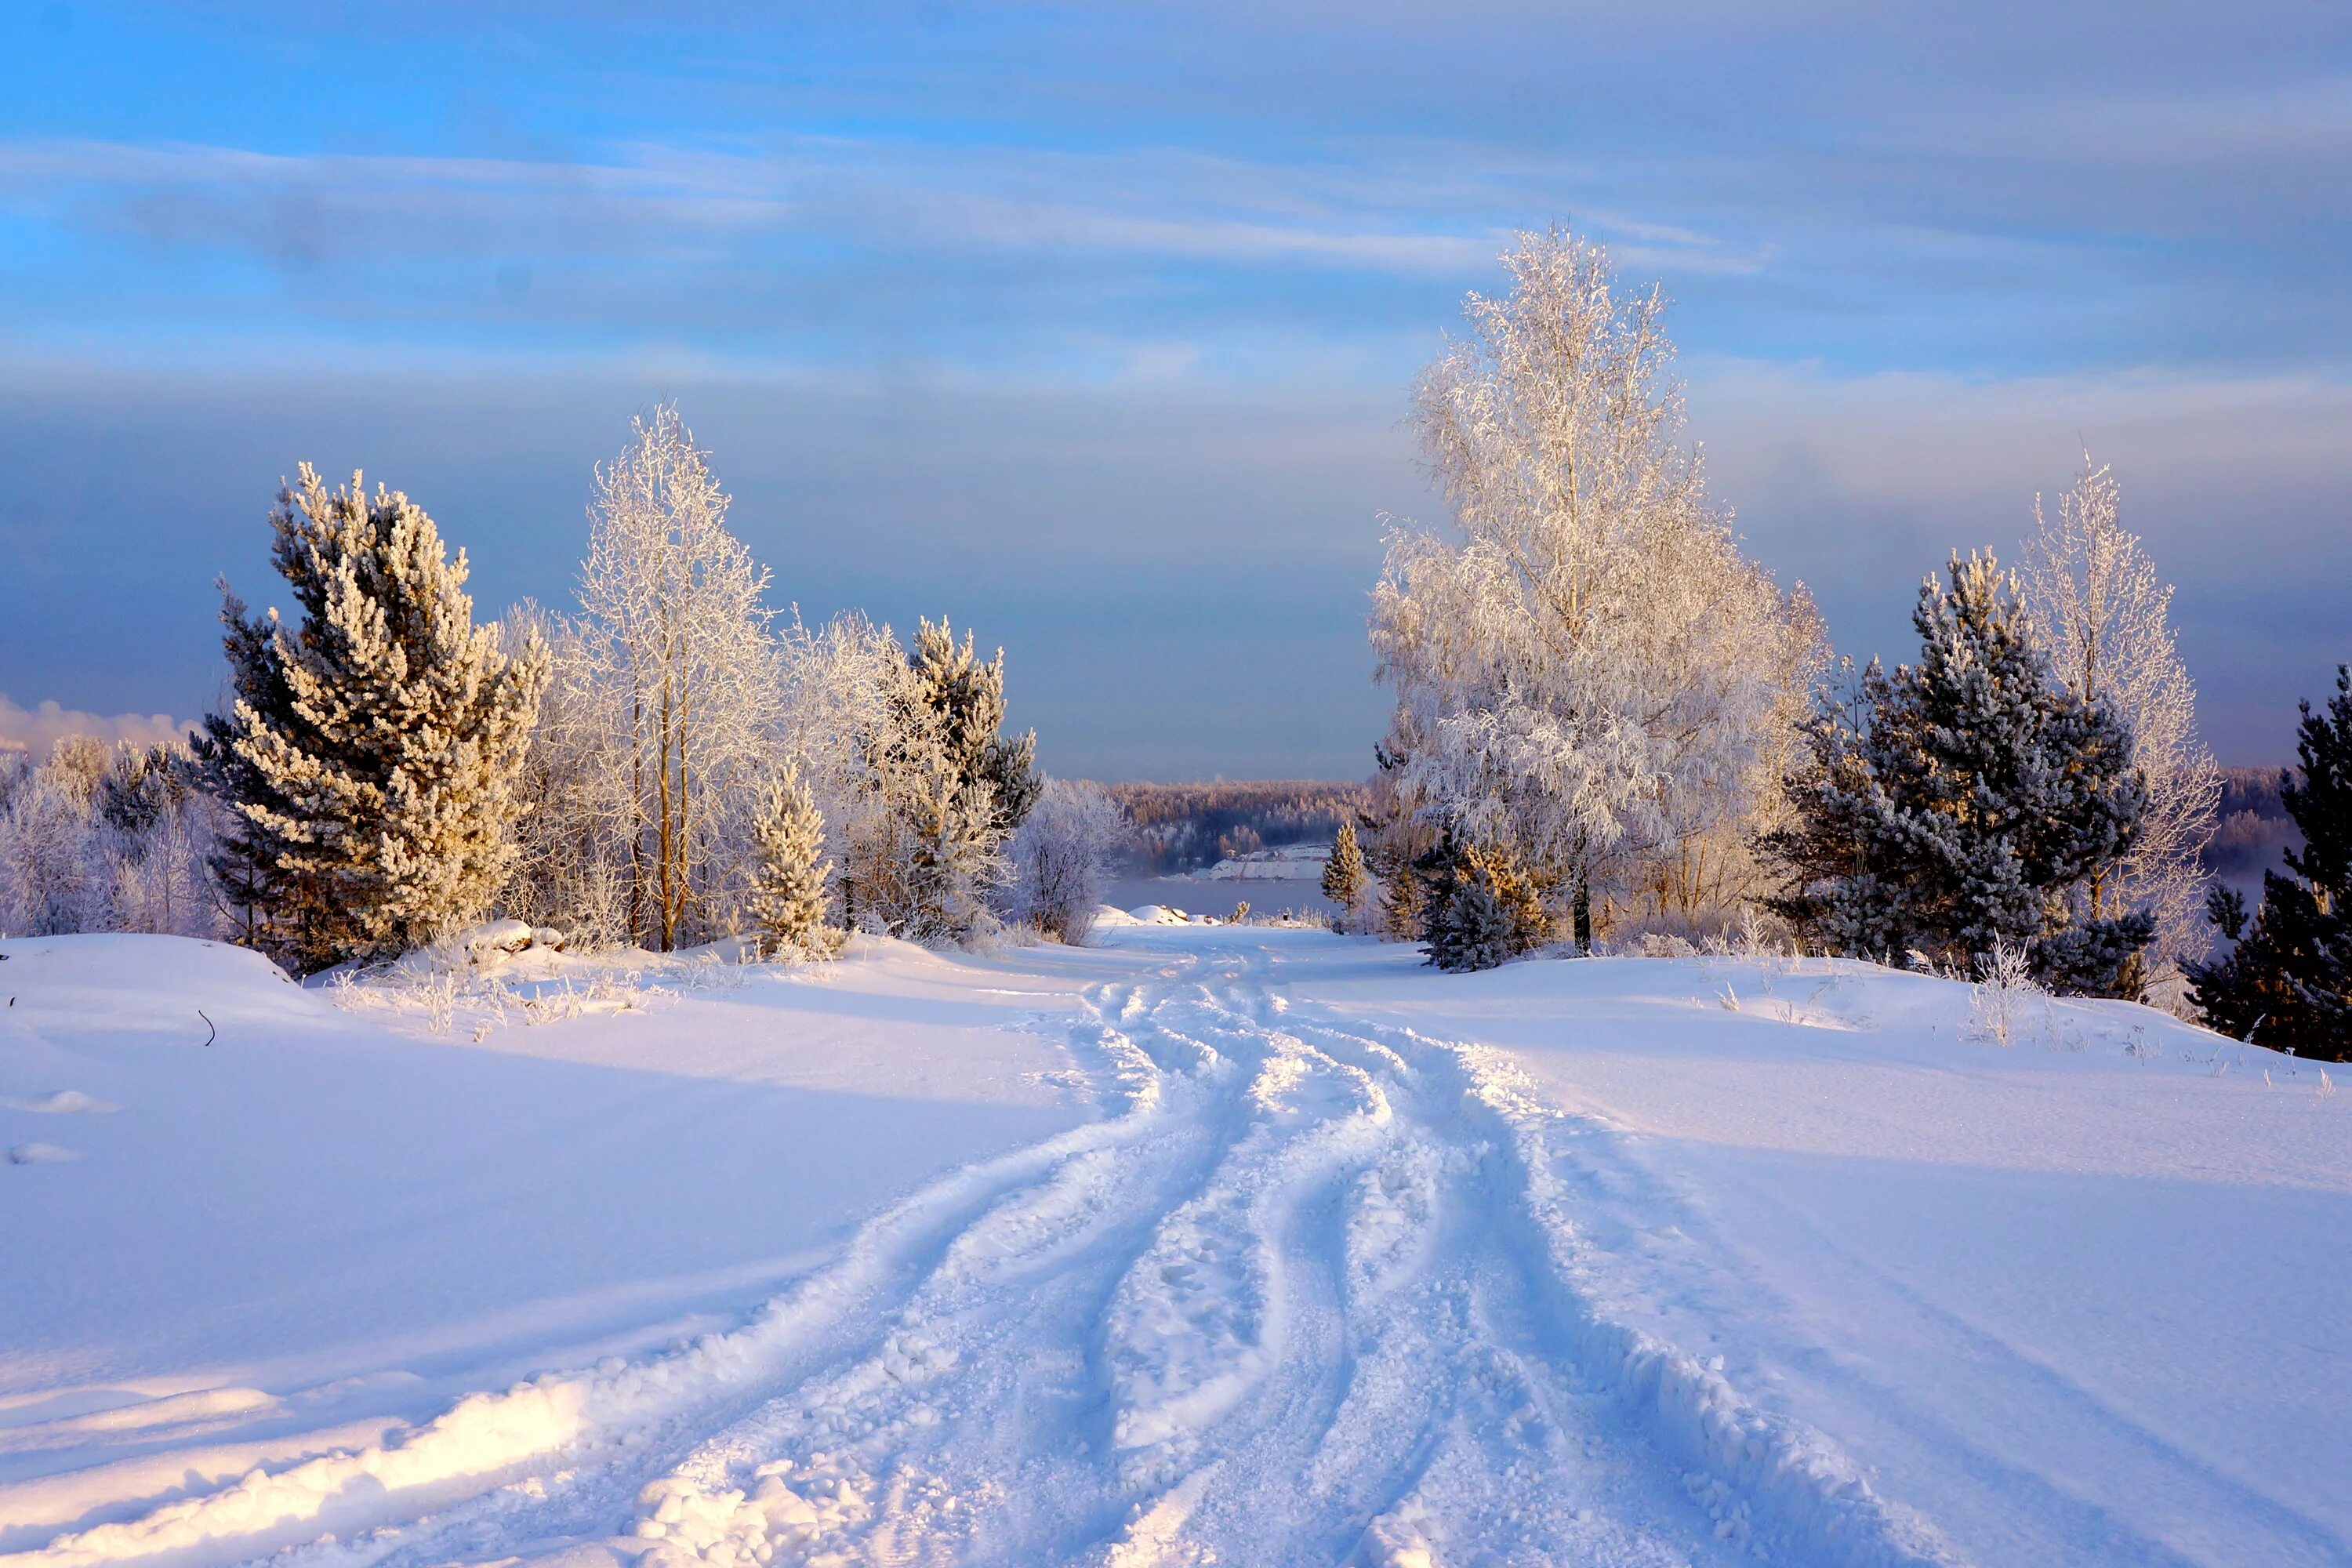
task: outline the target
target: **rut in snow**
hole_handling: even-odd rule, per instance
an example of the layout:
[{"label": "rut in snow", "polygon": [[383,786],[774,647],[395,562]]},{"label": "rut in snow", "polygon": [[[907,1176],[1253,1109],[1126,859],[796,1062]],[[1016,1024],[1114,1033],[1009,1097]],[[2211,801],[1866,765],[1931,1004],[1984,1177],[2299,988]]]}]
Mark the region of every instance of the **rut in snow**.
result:
[{"label": "rut in snow", "polygon": [[330,1457],[58,1542],[24,1560],[59,1568],[165,1552],[178,1562],[225,1561],[287,1544],[320,1562],[421,1563],[591,1550],[666,1568],[698,1563],[1281,1563],[1943,1562],[1929,1532],[1883,1504],[1825,1443],[1756,1411],[1703,1366],[1596,1316],[1577,1295],[1573,1196],[1547,1143],[1552,1122],[1485,1053],[1295,1010],[1265,985],[1259,954],[1223,950],[1178,961],[1146,981],[1096,988],[1071,1041],[1115,1112],[1103,1121],[950,1178],[867,1227],[842,1257],[740,1329],[667,1356],[475,1397],[392,1448]]}]

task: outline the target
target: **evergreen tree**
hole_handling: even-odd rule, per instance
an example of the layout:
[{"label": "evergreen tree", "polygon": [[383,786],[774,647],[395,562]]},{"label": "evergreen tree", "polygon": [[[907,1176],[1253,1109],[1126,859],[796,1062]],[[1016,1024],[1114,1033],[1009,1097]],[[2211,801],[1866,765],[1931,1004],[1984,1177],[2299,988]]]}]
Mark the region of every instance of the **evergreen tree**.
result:
[{"label": "evergreen tree", "polygon": [[2147,912],[2093,912],[2083,885],[2128,850],[2147,797],[2129,763],[2129,737],[2109,711],[2060,685],[2017,604],[2015,582],[1990,557],[1952,558],[1948,589],[1928,578],[1913,618],[1923,643],[1919,665],[1864,671],[1853,709],[1831,702],[1816,716],[1809,761],[1792,784],[1809,822],[1780,838],[1794,885],[1774,906],[1838,951],[1886,960],[1917,951],[1941,967],[1965,970],[2000,942],[2027,952],[2038,979],[2063,990],[2107,994],[2132,988],[2132,958],[2149,938]]},{"label": "evergreen tree", "polygon": [[1009,737],[1001,732],[1005,715],[1003,650],[990,662],[978,661],[970,630],[960,646],[955,642],[947,618],[937,624],[919,620],[916,645],[909,656],[918,699],[931,710],[933,732],[961,785],[979,785],[987,796],[987,827],[1001,839],[1018,830],[1038,798],[1043,781],[1034,767],[1034,731]]},{"label": "evergreen tree", "polygon": [[2263,901],[2249,925],[2242,899],[2232,889],[2216,887],[2208,902],[2211,918],[2234,946],[2219,963],[2190,967],[2194,998],[2210,1024],[2231,1036],[2328,1061],[2352,1059],[2352,670],[2339,666],[2336,694],[2321,713],[2304,702],[2297,746],[2303,779],[2283,775],[2281,795],[2305,843],[2284,857],[2292,877],[2266,871]]},{"label": "evergreen tree", "polygon": [[946,620],[920,622],[915,646],[893,674],[883,710],[865,735],[866,789],[843,882],[844,901],[880,929],[916,940],[962,942],[991,922],[990,892],[1006,880],[1005,846],[1034,808],[1043,784],[1034,766],[1034,732],[1004,736],[1004,668],[1002,649],[991,662],[978,660],[970,634],[958,645]]},{"label": "evergreen tree", "polygon": [[502,654],[495,629],[473,625],[464,552],[448,561],[434,522],[401,492],[364,492],[360,476],[331,493],[307,464],[272,512],[273,560],[303,612],[299,627],[282,626],[274,610],[256,618],[226,589],[223,615],[235,702],[229,714],[210,716],[197,745],[210,786],[236,819],[216,872],[250,904],[247,929],[259,944],[303,969],[403,951],[485,912],[509,862],[518,798],[512,787],[546,678],[544,649]]},{"label": "evergreen tree", "polygon": [[1549,921],[1535,889],[1505,851],[1474,844],[1449,827],[1420,862],[1427,888],[1422,937],[1430,964],[1451,973],[1491,969],[1548,940]]},{"label": "evergreen tree", "polygon": [[1366,872],[1353,822],[1341,821],[1321,879],[1321,892],[1341,909],[1343,927],[1351,926],[1365,889]]},{"label": "evergreen tree", "polygon": [[775,772],[762,794],[752,825],[757,851],[750,908],[765,952],[827,959],[838,952],[844,933],[825,925],[826,884],[833,864],[824,858],[825,826],[813,795],[795,765],[788,763]]}]

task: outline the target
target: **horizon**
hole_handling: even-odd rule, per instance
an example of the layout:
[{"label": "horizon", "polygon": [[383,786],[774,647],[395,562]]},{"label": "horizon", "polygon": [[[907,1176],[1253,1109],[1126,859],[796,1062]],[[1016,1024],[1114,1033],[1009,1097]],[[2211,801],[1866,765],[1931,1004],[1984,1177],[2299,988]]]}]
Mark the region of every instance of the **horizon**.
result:
[{"label": "horizon", "polygon": [[1955,548],[2014,555],[2035,500],[2064,490],[2088,446],[2168,580],[2204,732],[2225,764],[2285,763],[2300,699],[2322,699],[2352,648],[2352,282],[2338,265],[2352,216],[2313,193],[2352,186],[2352,19],[2284,2],[2216,23],[2195,8],[2016,7],[1898,22],[1832,3],[1777,23],[1703,3],[1636,24],[1492,5],[1443,22],[1320,7],[915,8],[837,16],[533,6],[29,6],[0,22],[0,539],[16,564],[0,581],[0,738],[61,710],[193,721],[218,694],[217,574],[256,605],[281,603],[262,517],[298,461],[406,490],[469,555],[478,616],[571,596],[593,464],[621,449],[631,415],[675,397],[734,500],[733,525],[811,620],[855,606],[902,627],[941,612],[1007,652],[1011,710],[1055,773],[1110,780],[1360,779],[1387,715],[1362,632],[1386,515],[1438,517],[1403,429],[1410,385],[1514,231],[1568,220],[1610,245],[1623,283],[1664,286],[1713,494],[1763,565],[1815,593],[1840,653],[1906,660],[1916,584]]}]

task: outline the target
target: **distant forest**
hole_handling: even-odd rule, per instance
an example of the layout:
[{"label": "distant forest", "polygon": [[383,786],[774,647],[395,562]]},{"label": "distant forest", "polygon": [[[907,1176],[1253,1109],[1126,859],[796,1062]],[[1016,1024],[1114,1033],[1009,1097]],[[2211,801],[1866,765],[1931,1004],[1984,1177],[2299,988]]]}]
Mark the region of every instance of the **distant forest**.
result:
[{"label": "distant forest", "polygon": [[[1103,786],[1126,815],[1131,828],[1129,847],[1138,873],[1161,876],[1192,869],[1261,848],[1328,840],[1344,818],[1369,806],[1367,788],[1360,783],[1300,780],[1220,781],[1194,784],[1127,783]],[[2202,857],[2209,872],[2231,882],[2258,887],[2263,871],[2280,868],[2282,852],[2301,843],[2279,795],[2282,770],[2275,767],[2223,768],[2223,793],[2216,832]]]},{"label": "distant forest", "polygon": [[1370,804],[1363,784],[1296,780],[1223,781],[1198,784],[1128,783],[1103,786],[1128,816],[1137,871],[1150,876],[1186,871],[1262,848],[1291,844],[1328,841],[1343,820]]}]

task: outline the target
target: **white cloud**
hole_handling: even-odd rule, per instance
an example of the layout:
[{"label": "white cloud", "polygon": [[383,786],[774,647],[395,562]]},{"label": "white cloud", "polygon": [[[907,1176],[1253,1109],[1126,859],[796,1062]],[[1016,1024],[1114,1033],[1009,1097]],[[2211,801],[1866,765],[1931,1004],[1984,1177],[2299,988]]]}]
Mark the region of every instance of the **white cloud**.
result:
[{"label": "white cloud", "polygon": [[0,752],[19,751],[44,757],[58,740],[68,735],[89,735],[109,743],[123,741],[143,745],[180,741],[193,726],[161,713],[105,716],[64,707],[53,700],[45,700],[30,710],[0,693]]}]

